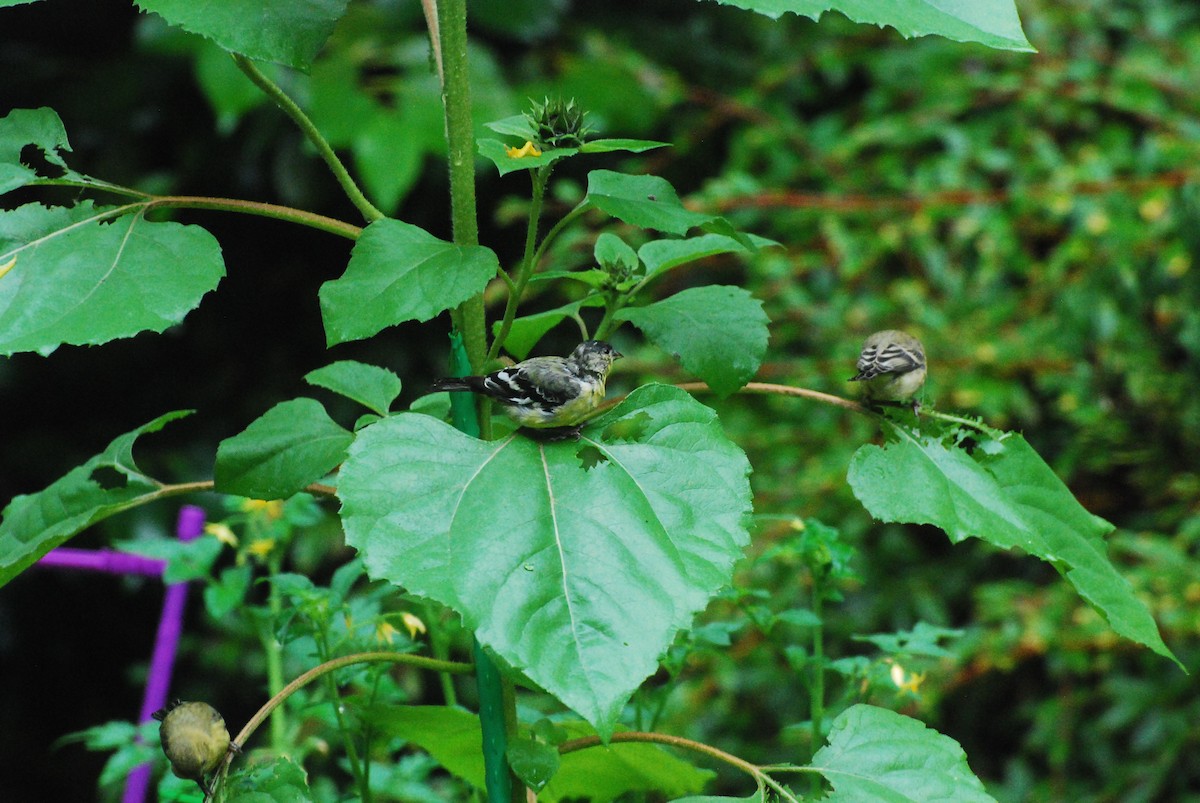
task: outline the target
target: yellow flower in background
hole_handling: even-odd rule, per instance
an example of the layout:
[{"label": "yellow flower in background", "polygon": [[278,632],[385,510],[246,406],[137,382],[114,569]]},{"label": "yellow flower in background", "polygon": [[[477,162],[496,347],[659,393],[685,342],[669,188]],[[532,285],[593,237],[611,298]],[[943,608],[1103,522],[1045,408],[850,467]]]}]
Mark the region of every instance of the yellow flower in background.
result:
[{"label": "yellow flower in background", "polygon": [[405,627],[409,631],[410,638],[415,639],[418,634],[425,634],[427,630],[426,626],[422,620],[414,614],[405,611],[401,616],[402,621]]},{"label": "yellow flower in background", "polygon": [[382,643],[391,644],[399,631],[387,621],[383,620],[376,626],[375,633],[375,639]]},{"label": "yellow flower in background", "polygon": [[527,141],[521,148],[505,146],[505,151],[510,158],[524,158],[530,156],[537,157],[542,155],[542,151],[537,148],[532,141]]},{"label": "yellow flower in background", "polygon": [[241,511],[249,513],[260,513],[267,518],[271,520],[277,520],[282,517],[283,509],[283,500],[267,500],[247,499],[241,505]]},{"label": "yellow flower in background", "polygon": [[238,539],[228,524],[215,522],[205,524],[204,528],[204,532],[214,537],[223,544],[236,548],[238,544]]},{"label": "yellow flower in background", "polygon": [[248,551],[257,557],[264,558],[269,555],[276,545],[276,540],[271,538],[257,540],[248,547]]},{"label": "yellow flower in background", "polygon": [[919,696],[919,688],[926,678],[927,673],[909,673],[901,666],[897,663],[893,663],[890,670],[890,676],[892,681],[900,691],[907,691],[915,696]]}]

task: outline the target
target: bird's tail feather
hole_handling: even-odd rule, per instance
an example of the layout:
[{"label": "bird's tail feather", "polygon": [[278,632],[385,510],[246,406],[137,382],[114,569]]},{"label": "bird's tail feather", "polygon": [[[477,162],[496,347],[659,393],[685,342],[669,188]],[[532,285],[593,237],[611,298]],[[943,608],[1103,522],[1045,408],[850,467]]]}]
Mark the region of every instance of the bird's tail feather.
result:
[{"label": "bird's tail feather", "polygon": [[432,391],[436,392],[443,391],[459,391],[482,392],[482,388],[480,384],[481,377],[475,377],[445,377],[434,380],[431,386]]}]

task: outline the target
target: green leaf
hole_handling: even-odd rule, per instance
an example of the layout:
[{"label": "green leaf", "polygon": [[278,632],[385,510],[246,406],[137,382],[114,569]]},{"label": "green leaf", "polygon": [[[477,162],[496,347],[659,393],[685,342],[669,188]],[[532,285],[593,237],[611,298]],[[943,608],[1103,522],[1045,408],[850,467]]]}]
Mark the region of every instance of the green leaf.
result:
[{"label": "green leaf", "polygon": [[509,740],[507,748],[506,756],[512,770],[522,782],[536,792],[541,791],[556,773],[560,766],[560,757],[556,746],[528,738],[518,737]]},{"label": "green leaf", "polygon": [[718,254],[750,251],[743,244],[733,237],[717,234],[707,234],[687,239],[667,239],[648,242],[639,249],[638,256],[645,265],[647,277],[652,277],[686,263]]},{"label": "green leaf", "polygon": [[628,271],[634,270],[638,265],[638,255],[630,246],[617,236],[608,232],[599,234],[594,247],[594,256],[598,264],[606,268],[623,268]]},{"label": "green leaf", "polygon": [[860,704],[852,706],[837,717],[832,724],[827,744],[813,757],[812,768],[822,773],[833,786],[834,792],[822,800],[832,803],[859,803],[863,801],[886,801],[890,803],[928,803],[932,801],[952,801],[956,803],[996,803],[967,765],[965,753],[956,741],[927,727],[921,722],[884,709]]},{"label": "green leaf", "polygon": [[855,22],[894,27],[905,38],[927,35],[939,35],[959,42],[977,42],[993,48],[1023,51],[1034,51],[1023,33],[1014,0],[899,0],[883,4],[871,0],[718,0],[716,2],[757,12],[776,19],[788,11],[818,21],[826,10],[837,10]]},{"label": "green leaf", "polygon": [[[587,799],[593,803],[606,803],[630,792],[658,792],[670,795],[689,794],[700,790],[714,775],[711,771],[699,769],[675,757],[657,745],[633,743],[615,743],[608,746],[581,750],[561,756],[559,770],[538,795],[539,803],[558,803],[563,800]],[[421,747],[451,773],[480,789],[484,786],[483,760],[479,745],[482,737],[478,717],[461,709],[436,706],[397,706],[384,709],[374,709],[369,716],[372,725],[388,736],[404,738]],[[593,731],[582,722],[566,722],[559,725],[571,738],[593,735]]]},{"label": "green leaf", "polygon": [[245,768],[229,773],[222,788],[223,792],[221,799],[225,803],[307,803],[314,800],[307,783],[307,777],[304,769],[287,758],[276,758],[267,762],[257,761],[250,766],[245,762],[236,762]]},{"label": "green leaf", "polygon": [[[71,152],[64,126],[56,112],[49,108],[15,109],[0,120],[0,195],[42,178],[58,178],[65,177],[85,179],[69,169],[59,151]],[[23,163],[21,159],[22,150],[30,145],[37,147],[45,161],[60,169],[61,173],[45,176],[39,175],[34,168]]]},{"label": "green leaf", "polygon": [[387,327],[409,320],[425,321],[479,293],[497,273],[499,262],[494,252],[483,246],[461,246],[438,239],[420,228],[395,219],[381,219],[366,227],[354,246],[349,264],[341,278],[324,283],[318,292],[329,345],[372,336]]},{"label": "green leaf", "polygon": [[492,161],[502,176],[518,170],[535,168],[550,164],[578,153],[580,149],[574,148],[564,148],[542,149],[540,155],[531,154],[518,157],[510,156],[505,143],[494,139],[486,138],[478,140],[477,147],[479,153]]},{"label": "green leaf", "polygon": [[456,609],[481,642],[596,725],[602,733],[610,733],[624,702],[650,672],[678,629],[688,626],[713,592],[729,582],[732,566],[748,539],[744,520],[749,511],[748,464],[741,450],[725,438],[715,413],[676,388],[650,384],[634,391],[625,401],[587,426],[578,442],[537,442],[516,433],[494,442],[479,442],[430,417],[403,413],[361,429],[341,471],[338,488],[347,542],[360,551],[372,578],[383,578]]},{"label": "green leaf", "polygon": [[205,587],[203,596],[206,610],[215,619],[220,619],[243,605],[251,584],[253,569],[249,564],[227,568],[223,570],[218,581]]},{"label": "green leaf", "polygon": [[345,10],[348,0],[306,0],[300,3],[293,0],[136,0],[136,4],[144,10],[157,13],[173,25],[211,39],[227,50],[260,60],[276,62],[306,70],[333,30],[334,26]]},{"label": "green leaf", "polygon": [[292,496],[323,477],[343,460],[354,435],[330,419],[323,406],[313,399],[300,398],[278,404],[254,421],[241,433],[220,443],[217,450],[214,485],[218,491],[257,499],[282,499]]},{"label": "green leaf", "polygon": [[536,140],[537,134],[528,117],[523,114],[518,114],[500,120],[484,123],[485,127],[498,133],[511,136],[522,142]]},{"label": "green leaf", "polygon": [[952,658],[957,654],[939,645],[941,639],[959,639],[965,634],[965,630],[941,628],[921,621],[912,630],[857,636],[851,636],[853,640],[871,643],[887,654],[894,655]]},{"label": "green leaf", "polygon": [[631,225],[682,235],[692,228],[717,222],[719,217],[685,209],[672,186],[664,178],[648,175],[629,175],[606,170],[594,170],[589,173],[586,201],[596,208]]},{"label": "green leaf", "polygon": [[742,798],[738,798],[723,796],[690,796],[683,798],[676,798],[669,803],[767,803],[767,799],[765,790],[761,792],[757,792],[748,797]]},{"label": "green leaf", "polygon": [[679,359],[684,368],[701,378],[719,395],[728,395],[744,385],[755,375],[765,354],[768,340],[767,319],[760,302],[742,288],[723,286],[706,286],[688,289],[644,307],[622,309],[613,317],[632,323],[658,346]]},{"label": "green leaf", "polygon": [[200,227],[169,222],[150,222],[138,214],[130,214],[111,222],[103,222],[105,214],[89,201],[74,207],[45,207],[35,202],[0,214],[0,266],[15,258],[16,263],[0,282],[0,355],[24,351],[50,352],[62,344],[89,345],[134,335],[145,330],[160,332],[183,319],[186,313],[198,305],[203,295],[215,288],[225,272],[219,245],[212,235]]},{"label": "green leaf", "polygon": [[882,446],[862,446],[851,459],[849,481],[856,496],[873,516],[883,521],[932,524],[944,530],[955,543],[974,536],[1006,549],[1015,547],[1055,565],[1078,592],[1120,634],[1146,646],[1161,655],[1177,660],[1162,640],[1152,616],[1129,584],[1108,560],[1104,538],[1114,527],[1085,510],[1050,468],[1019,434],[1007,433],[998,440],[985,439],[971,452],[928,435],[920,436],[898,429],[902,440]]},{"label": "green leaf", "polygon": [[417,117],[394,110],[381,110],[376,112],[356,134],[353,145],[354,163],[368,193],[381,209],[388,211],[394,210],[420,177],[426,151],[420,145],[423,122]]},{"label": "green leaf", "polygon": [[141,539],[119,542],[116,546],[120,551],[165,561],[167,564],[162,576],[163,582],[170,584],[208,578],[215,563],[223,551],[223,545],[216,538],[199,538],[189,541],[184,541],[174,538],[158,538],[156,539]]},{"label": "green leaf", "polygon": [[[565,319],[576,315],[583,306],[600,306],[604,301],[595,295],[581,300],[569,303],[554,309],[521,317],[515,319],[503,346],[507,352],[519,359],[525,359],[544,335]],[[496,321],[493,326],[493,335],[499,332],[500,322]]]},{"label": "green leaf", "polygon": [[401,392],[402,385],[399,377],[389,369],[350,360],[336,362],[307,374],[304,378],[309,384],[325,388],[357,402],[382,416],[386,416],[392,404]]},{"label": "green leaf", "polygon": [[578,150],[583,153],[606,153],[620,151],[638,153],[663,147],[670,147],[671,143],[645,140],[618,138],[606,138],[587,141]]},{"label": "green leaf", "polygon": [[191,411],[177,411],[162,415],[149,423],[117,438],[101,453],[75,468],[40,492],[15,497],[0,514],[0,587],[5,584],[52,549],[59,546],[89,526],[107,517],[146,502],[158,496],[161,486],[158,482],[142,474],[133,460],[132,449],[135,440],[143,434],[156,432],[169,422],[188,415]]}]

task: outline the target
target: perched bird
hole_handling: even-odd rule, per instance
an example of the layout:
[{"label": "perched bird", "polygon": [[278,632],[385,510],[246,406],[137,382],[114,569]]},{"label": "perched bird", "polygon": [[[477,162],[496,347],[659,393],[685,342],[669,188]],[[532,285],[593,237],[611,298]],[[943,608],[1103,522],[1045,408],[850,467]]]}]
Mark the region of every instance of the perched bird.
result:
[{"label": "perched bird", "polygon": [[[904,403],[911,400],[924,383],[927,375],[926,359],[923,347],[919,340],[903,331],[895,330],[883,330],[870,335],[864,343],[857,364],[858,373],[848,381],[863,381],[864,396],[870,402]],[[913,401],[914,412],[919,411],[919,402]]]},{"label": "perched bird", "polygon": [[454,377],[438,379],[433,384],[434,391],[467,391],[487,396],[497,401],[505,413],[521,426],[538,430],[559,430],[567,436],[577,435],[579,426],[596,408],[604,398],[606,378],[613,361],[623,356],[607,343],[590,339],[582,343],[567,357],[534,357],[483,376]]},{"label": "perched bird", "polygon": [[173,772],[179,778],[195,781],[208,796],[211,792],[206,776],[218,767],[231,747],[230,737],[222,717],[213,707],[203,702],[185,702],[177,700],[152,714],[153,718],[161,722],[160,735],[163,750],[171,764]]}]

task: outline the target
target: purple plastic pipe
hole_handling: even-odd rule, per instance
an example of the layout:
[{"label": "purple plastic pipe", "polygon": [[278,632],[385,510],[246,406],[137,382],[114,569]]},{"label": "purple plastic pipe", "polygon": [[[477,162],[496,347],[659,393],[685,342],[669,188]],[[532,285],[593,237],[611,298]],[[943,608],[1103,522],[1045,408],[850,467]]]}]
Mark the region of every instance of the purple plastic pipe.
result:
[{"label": "purple plastic pipe", "polygon": [[44,566],[95,571],[118,574],[136,574],[152,576],[161,576],[167,563],[163,560],[145,557],[107,549],[89,550],[65,547],[60,547],[52,550],[40,559],[39,563]]},{"label": "purple plastic pipe", "polygon": [[[165,706],[182,625],[187,596],[187,583],[168,584],[165,591],[164,601],[148,675],[139,721],[144,723],[150,720],[152,713]],[[188,504],[180,509],[176,530],[178,537],[185,542],[193,540],[202,534],[205,520],[205,510]],[[122,803],[143,803],[148,788],[151,764],[145,763],[133,769],[127,778]]]}]

